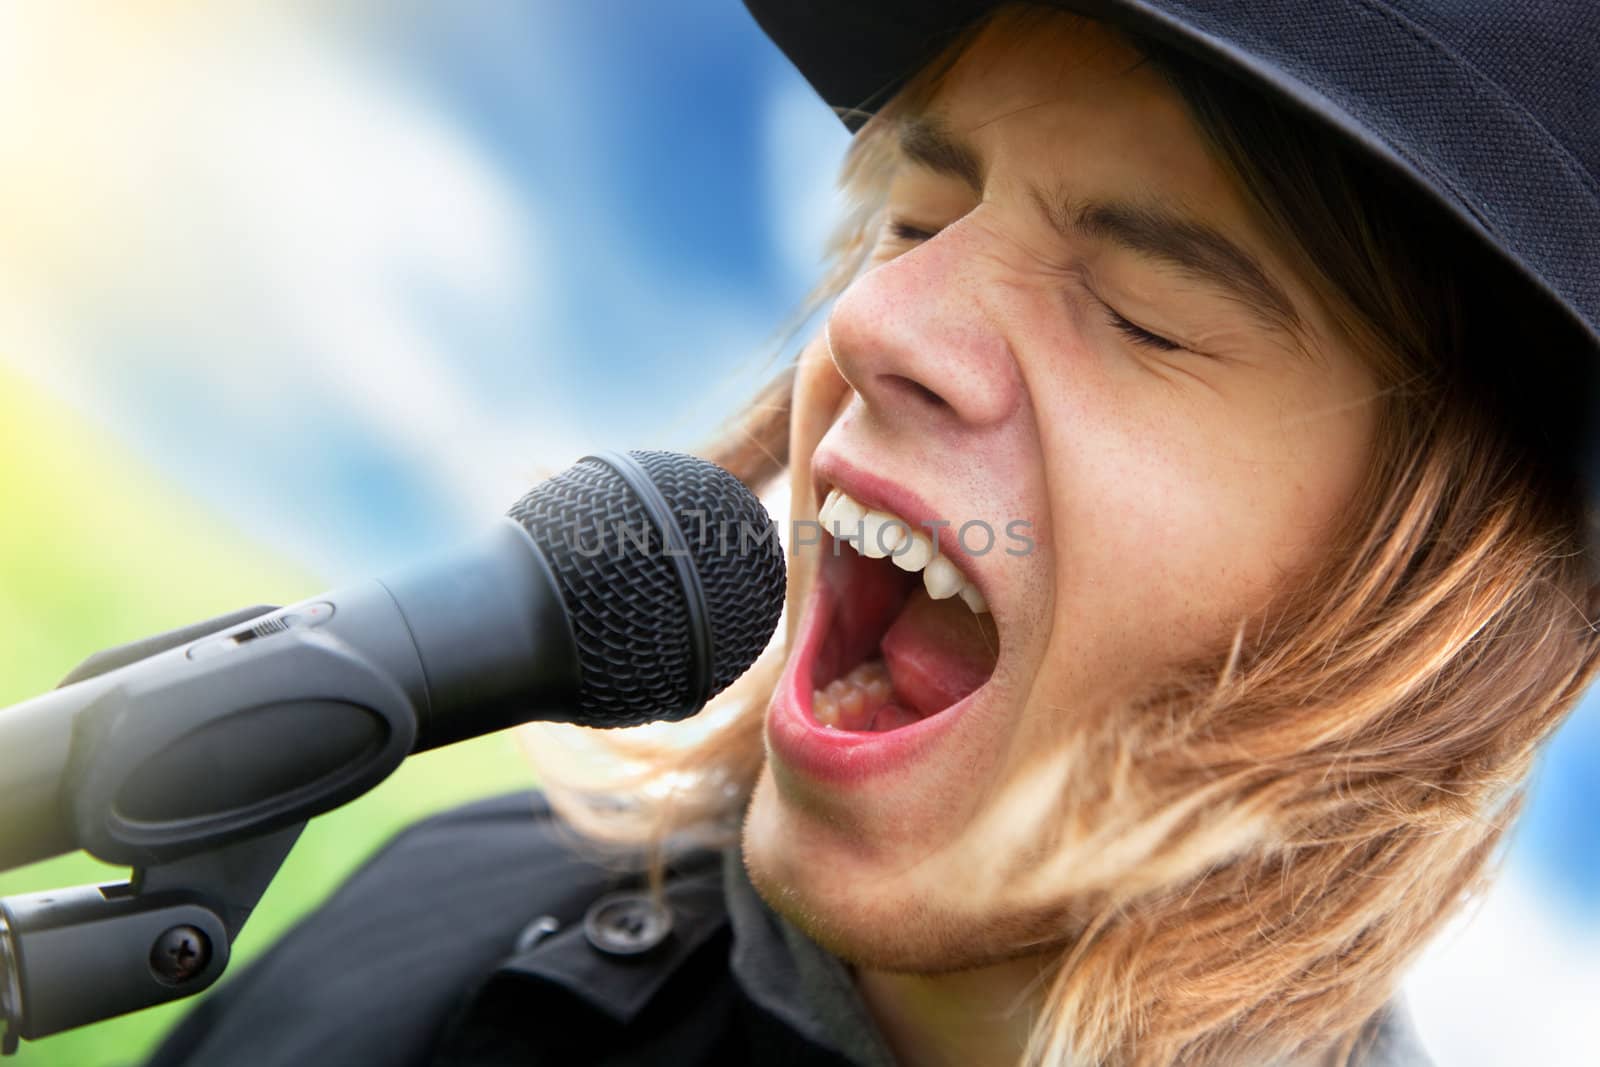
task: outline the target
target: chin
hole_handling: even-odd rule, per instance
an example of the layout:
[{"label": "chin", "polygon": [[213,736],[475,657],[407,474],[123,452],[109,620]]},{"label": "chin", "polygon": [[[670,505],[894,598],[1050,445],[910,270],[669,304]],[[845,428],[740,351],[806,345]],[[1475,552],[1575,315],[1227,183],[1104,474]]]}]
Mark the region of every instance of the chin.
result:
[{"label": "chin", "polygon": [[931,974],[968,970],[1035,954],[1062,941],[1070,920],[1062,909],[1041,910],[1012,907],[997,899],[982,905],[967,898],[939,873],[940,863],[916,863],[896,849],[860,848],[849,828],[824,813],[805,810],[785,799],[768,765],[757,787],[744,823],[743,854],[750,880],[767,905],[829,952],[855,967],[887,972]]}]

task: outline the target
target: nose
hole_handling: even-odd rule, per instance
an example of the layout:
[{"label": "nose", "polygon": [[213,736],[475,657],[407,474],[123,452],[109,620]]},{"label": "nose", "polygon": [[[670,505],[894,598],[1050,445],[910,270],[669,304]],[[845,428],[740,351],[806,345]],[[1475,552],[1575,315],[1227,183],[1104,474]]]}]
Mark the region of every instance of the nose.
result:
[{"label": "nose", "polygon": [[837,299],[826,326],[831,354],[844,379],[879,417],[931,429],[930,423],[955,428],[979,428],[1003,422],[1020,407],[1023,383],[1011,347],[989,300],[980,263],[989,258],[980,254],[984,233],[962,221],[862,275]]}]

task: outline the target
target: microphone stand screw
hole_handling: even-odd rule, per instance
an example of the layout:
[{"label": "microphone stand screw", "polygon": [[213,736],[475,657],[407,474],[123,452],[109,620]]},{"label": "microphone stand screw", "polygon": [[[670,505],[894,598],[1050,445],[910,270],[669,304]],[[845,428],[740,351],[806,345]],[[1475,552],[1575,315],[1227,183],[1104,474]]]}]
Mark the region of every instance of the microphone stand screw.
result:
[{"label": "microphone stand screw", "polygon": [[202,931],[191,925],[179,925],[166,930],[154,943],[150,955],[150,964],[156,975],[165,981],[176,984],[189,980],[203,971],[211,959],[211,946],[209,940]]}]

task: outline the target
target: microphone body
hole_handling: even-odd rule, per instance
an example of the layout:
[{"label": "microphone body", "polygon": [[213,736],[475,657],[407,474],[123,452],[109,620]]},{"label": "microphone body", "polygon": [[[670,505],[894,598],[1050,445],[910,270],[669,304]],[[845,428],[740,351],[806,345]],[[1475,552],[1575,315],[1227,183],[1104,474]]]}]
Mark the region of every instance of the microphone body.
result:
[{"label": "microphone body", "polygon": [[[273,801],[315,791],[339,804],[385,776],[404,756],[534,719],[569,721],[581,679],[571,625],[550,568],[525,528],[506,518],[485,535],[447,554],[389,576],[347,586],[0,711],[0,870],[83,847],[107,860],[137,864],[161,858],[181,838],[185,849],[234,833],[245,824],[265,833],[280,816],[299,816],[299,805]],[[109,805],[110,824],[81,817]]]},{"label": "microphone body", "polygon": [[[689,545],[683,532],[708,513],[771,528],[771,520],[749,491],[712,463],[667,453],[594,456],[534,489],[496,526],[465,546],[381,579],[364,581],[226,628],[0,711],[0,870],[82,848],[105,860],[143,868],[295,824],[359,796],[393,771],[407,755],[535,719],[614,727],[691,714],[751,664],[774,630],[782,602],[783,566],[775,535],[755,553]],[[655,537],[613,538],[583,522],[629,515]]]}]

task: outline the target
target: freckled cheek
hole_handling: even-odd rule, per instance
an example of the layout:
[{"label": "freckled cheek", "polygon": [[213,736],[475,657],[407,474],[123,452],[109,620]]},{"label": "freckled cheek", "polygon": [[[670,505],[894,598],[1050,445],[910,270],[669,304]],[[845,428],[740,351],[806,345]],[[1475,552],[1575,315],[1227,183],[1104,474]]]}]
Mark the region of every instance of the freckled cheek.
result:
[{"label": "freckled cheek", "polygon": [[[1102,653],[1133,659],[1160,659],[1208,653],[1227,640],[1241,620],[1261,610],[1292,574],[1316,560],[1335,521],[1344,513],[1361,467],[1359,455],[1330,447],[1318,464],[1303,455],[1275,461],[1214,452],[1196,443],[1102,437],[1098,449],[1084,450],[1062,482],[1077,487],[1057,499],[1058,599],[1064,617],[1076,617]],[[1264,441],[1261,456],[1273,454]]]},{"label": "freckled cheek", "polygon": [[1219,489],[1186,466],[1154,464],[1139,456],[1106,457],[1104,465],[1091,474],[1096,503],[1074,510],[1068,522],[1078,533],[1069,536],[1068,558],[1075,561],[1085,595],[1137,627],[1159,626],[1164,620],[1209,615],[1208,603],[1225,590],[1224,576],[1237,572],[1237,554],[1246,539]]},{"label": "freckled cheek", "polygon": [[1206,652],[1228,636],[1240,617],[1262,606],[1278,573],[1270,558],[1274,530],[1284,510],[1263,496],[1259,473],[1235,461],[1221,461],[1187,437],[1164,437],[1149,423],[1139,432],[1085,417],[1079,430],[1099,429],[1056,454],[1052,507],[1056,568],[1057,631],[1067,630],[1089,659],[1134,673],[1153,663]]}]

